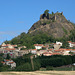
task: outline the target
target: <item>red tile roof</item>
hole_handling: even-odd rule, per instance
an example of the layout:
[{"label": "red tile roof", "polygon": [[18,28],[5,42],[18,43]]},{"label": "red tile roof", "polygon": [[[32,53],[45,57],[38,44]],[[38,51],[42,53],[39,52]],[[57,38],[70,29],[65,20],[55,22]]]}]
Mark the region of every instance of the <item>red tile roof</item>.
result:
[{"label": "red tile roof", "polygon": [[59,49],[57,50],[53,50],[56,51],[71,51],[71,49]]},{"label": "red tile roof", "polygon": [[42,46],[45,48],[47,46]]},{"label": "red tile roof", "polygon": [[6,59],[5,61],[12,61],[7,59]]},{"label": "red tile roof", "polygon": [[34,50],[38,50],[36,49],[31,49]]},{"label": "red tile roof", "polygon": [[4,63],[6,62],[1,61],[1,63],[5,64]]},{"label": "red tile roof", "polygon": [[10,51],[11,50],[15,50],[15,48],[10,49],[12,48],[3,48],[6,50]]},{"label": "red tile roof", "polygon": [[58,52],[56,51],[62,51],[60,50],[54,50],[54,51]]},{"label": "red tile roof", "polygon": [[34,46],[43,46],[43,44],[34,44]]},{"label": "red tile roof", "polygon": [[54,53],[51,55],[61,55],[61,53]]},{"label": "red tile roof", "polygon": [[75,49],[71,49],[74,51],[75,51]]},{"label": "red tile roof", "polygon": [[71,41],[68,41],[68,43],[71,43]]},{"label": "red tile roof", "polygon": [[42,53],[45,54],[51,54],[53,53],[47,52]]},{"label": "red tile roof", "polygon": [[71,51],[71,49],[66,49],[66,51]]},{"label": "red tile roof", "polygon": [[14,62],[9,62],[9,64],[16,63]]},{"label": "red tile roof", "polygon": [[75,42],[70,43],[73,44],[75,44]]},{"label": "red tile roof", "polygon": [[12,45],[13,47],[17,47],[17,45]]}]

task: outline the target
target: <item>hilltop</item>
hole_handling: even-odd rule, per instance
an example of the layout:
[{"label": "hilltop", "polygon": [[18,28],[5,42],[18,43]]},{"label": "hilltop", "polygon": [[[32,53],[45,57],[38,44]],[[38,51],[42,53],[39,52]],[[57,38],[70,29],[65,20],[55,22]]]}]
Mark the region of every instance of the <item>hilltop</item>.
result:
[{"label": "hilltop", "polygon": [[50,36],[52,36],[56,38],[62,38],[63,36],[67,36],[66,37],[70,35],[70,31],[74,29],[74,25],[70,22],[64,17],[63,12],[59,13],[60,12],[53,13],[52,11],[52,14],[47,13],[49,12],[49,10],[45,10],[45,12],[41,15],[40,16],[40,20],[32,25],[33,26],[29,29],[28,34],[35,35],[41,33],[39,32],[45,33]]}]

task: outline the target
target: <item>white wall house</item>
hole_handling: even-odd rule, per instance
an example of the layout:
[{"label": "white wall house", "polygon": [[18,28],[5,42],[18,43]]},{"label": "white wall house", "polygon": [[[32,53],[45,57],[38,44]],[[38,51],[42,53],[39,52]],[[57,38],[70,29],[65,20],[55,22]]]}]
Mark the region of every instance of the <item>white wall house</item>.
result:
[{"label": "white wall house", "polygon": [[12,49],[15,48],[11,45],[9,45],[8,48]]},{"label": "white wall house", "polygon": [[10,64],[11,68],[15,68],[16,67],[16,63],[14,62],[9,62],[9,66]]},{"label": "white wall house", "polygon": [[75,42],[68,41],[69,45],[69,47],[75,47]]},{"label": "white wall house", "polygon": [[60,45],[61,46],[62,46],[62,42],[60,42],[56,41],[56,44]]},{"label": "white wall house", "polygon": [[38,49],[32,49],[31,52],[32,54],[36,54],[37,50]]},{"label": "white wall house", "polygon": [[42,49],[43,45],[44,44],[34,44],[35,48],[38,49]]},{"label": "white wall house", "polygon": [[5,58],[4,62],[1,62],[4,64],[5,66],[5,64],[10,66],[11,68],[15,68],[16,67],[16,63],[12,60],[6,60]]},{"label": "white wall house", "polygon": [[13,49],[14,48],[18,46],[16,45],[14,45],[2,43],[1,47],[2,49],[7,48]]}]

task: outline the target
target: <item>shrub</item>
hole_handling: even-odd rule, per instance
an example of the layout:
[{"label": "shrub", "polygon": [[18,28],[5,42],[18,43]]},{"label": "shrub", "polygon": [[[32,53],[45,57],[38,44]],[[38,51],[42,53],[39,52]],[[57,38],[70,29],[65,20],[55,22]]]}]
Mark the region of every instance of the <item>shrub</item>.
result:
[{"label": "shrub", "polygon": [[53,70],[53,67],[51,66],[46,66],[46,70]]}]

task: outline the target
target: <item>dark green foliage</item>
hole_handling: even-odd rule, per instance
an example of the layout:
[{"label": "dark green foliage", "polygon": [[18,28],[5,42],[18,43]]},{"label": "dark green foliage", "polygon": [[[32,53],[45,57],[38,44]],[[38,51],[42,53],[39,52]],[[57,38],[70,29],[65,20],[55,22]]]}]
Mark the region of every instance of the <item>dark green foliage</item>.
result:
[{"label": "dark green foliage", "polygon": [[72,57],[71,55],[72,63],[75,63],[75,55],[73,55]]},{"label": "dark green foliage", "polygon": [[[33,61],[34,71],[39,70],[42,66],[42,68],[46,68],[46,70],[54,70],[54,67],[59,67],[65,65],[63,66],[67,65],[70,65],[74,63],[75,63],[75,56],[70,56],[69,54],[69,56],[55,55],[53,56],[40,56],[36,58],[34,56]],[[31,62],[30,56],[32,56],[32,54],[26,54],[28,55],[24,55],[24,56],[13,59],[16,63],[17,65],[18,66],[14,69],[12,70],[15,71],[33,71],[32,67]],[[10,68],[8,66],[4,66],[0,64],[0,68],[1,70],[0,71],[6,71]],[[7,69],[6,70],[6,68],[7,68]]]},{"label": "dark green foliage", "polygon": [[25,50],[27,48],[21,48],[21,50]]},{"label": "dark green foliage", "polygon": [[40,63],[40,61],[36,59],[34,59],[34,70],[39,70],[41,66]]},{"label": "dark green foliage", "polygon": [[52,15],[54,15],[54,12],[52,12]]},{"label": "dark green foliage", "polygon": [[44,13],[45,15],[46,13],[46,17],[48,13],[49,15],[49,10],[45,10]]},{"label": "dark green foliage", "polygon": [[10,42],[11,41],[7,41],[7,40],[3,43],[9,44]]},{"label": "dark green foliage", "polygon": [[40,32],[35,36],[29,35],[30,34],[20,33],[22,34],[17,37],[13,38],[10,42],[10,44],[17,44],[19,46],[26,46],[27,48],[25,49],[34,49],[35,48],[34,45],[35,44],[39,43],[37,44],[43,44],[47,43],[54,42],[56,41],[54,37],[53,39],[53,36],[48,36],[47,34]]},{"label": "dark green foliage", "polygon": [[62,42],[63,44],[62,48],[68,48],[69,46],[68,42],[65,40]]},{"label": "dark green foliage", "polygon": [[0,67],[0,72],[4,71],[8,71],[10,68],[10,66],[6,65],[2,65],[2,67]]},{"label": "dark green foliage", "polygon": [[69,51],[71,52],[68,53],[73,55],[73,52]]},{"label": "dark green foliage", "polygon": [[2,58],[4,54],[2,53],[0,53],[0,55]]},{"label": "dark green foliage", "polygon": [[18,66],[25,63],[30,62],[31,62],[30,57],[32,54],[27,54],[25,55],[21,56],[23,57],[19,57],[12,59],[16,62],[17,66]]},{"label": "dark green foliage", "polygon": [[10,59],[11,58],[9,54],[8,53],[6,59]]},{"label": "dark green foliage", "polygon": [[53,67],[51,66],[46,66],[46,70],[53,70]]},{"label": "dark green foliage", "polygon": [[31,65],[30,63],[26,63],[22,64],[15,69],[17,71],[31,71],[32,70]]},{"label": "dark green foliage", "polygon": [[[63,64],[63,60],[60,58],[52,58],[48,59],[41,59],[42,64],[41,62],[42,67],[50,66],[54,66],[54,67],[58,66],[62,66]],[[60,62],[59,63],[59,61],[60,61]]]},{"label": "dark green foliage", "polygon": [[71,31],[71,35],[69,36],[69,40],[73,41],[74,43],[75,41],[75,29]]},{"label": "dark green foliage", "polygon": [[[53,56],[43,56],[39,57],[39,58],[41,64],[41,68],[42,67],[46,68],[47,66],[60,67],[58,66],[68,65],[73,63],[71,57],[72,56],[64,56],[57,55]],[[68,59],[69,59],[69,60],[68,61]],[[74,59],[73,58],[73,60],[74,60]]]},{"label": "dark green foliage", "polygon": [[[20,71],[32,71],[33,69],[32,68],[30,56],[31,58],[32,54],[27,54],[21,57],[19,57],[15,59],[12,59],[16,62],[17,66],[16,69],[13,70]],[[40,68],[40,62],[36,59],[34,57],[33,62],[34,68],[34,72],[35,70],[39,70]]]},{"label": "dark green foliage", "polygon": [[5,54],[0,54],[0,72],[3,71],[7,71],[10,67],[11,66],[3,65],[1,62],[4,60],[3,55]]}]

